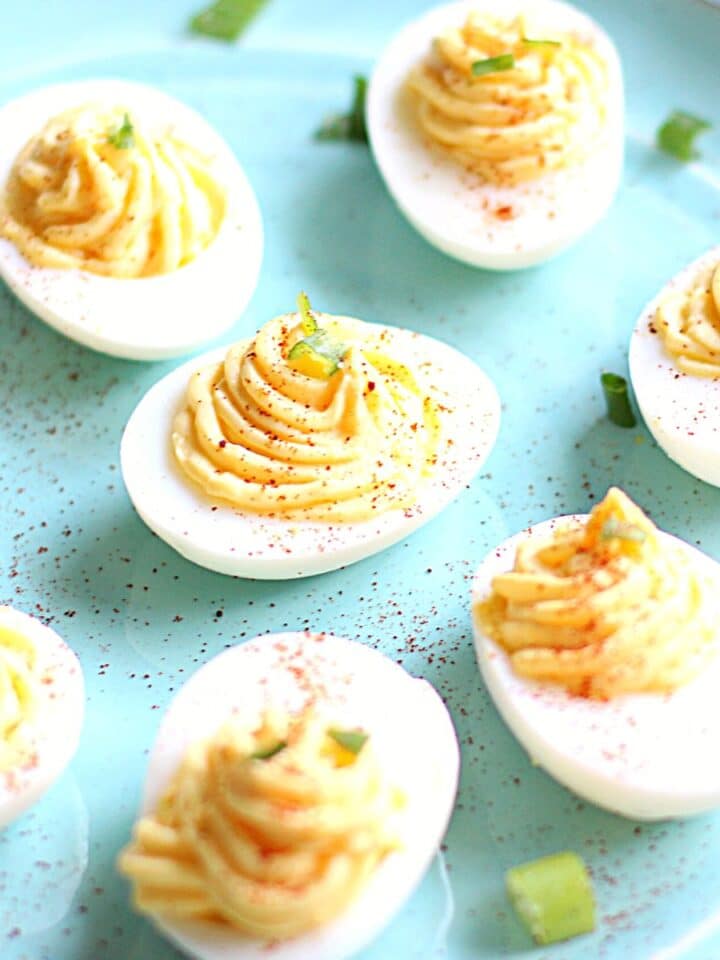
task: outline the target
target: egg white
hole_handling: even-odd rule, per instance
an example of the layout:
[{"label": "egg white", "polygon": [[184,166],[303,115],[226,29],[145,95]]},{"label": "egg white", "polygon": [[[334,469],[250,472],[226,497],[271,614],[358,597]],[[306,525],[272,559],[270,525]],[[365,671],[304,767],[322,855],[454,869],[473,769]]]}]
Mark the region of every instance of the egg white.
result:
[{"label": "egg white", "polygon": [[[386,656],[360,643],[326,634],[283,633],[261,636],[221,653],[198,671],[179,692],[168,709],[151,752],[142,805],[143,815],[154,810],[190,745],[215,733],[231,713],[253,725],[266,707],[294,713],[306,706],[308,693],[302,679],[310,677],[314,685],[327,691],[326,699],[317,707],[334,722],[364,729],[372,739],[374,752],[389,782],[401,789],[407,798],[399,826],[402,849],[390,854],[379,866],[358,898],[338,917],[318,930],[272,945],[271,956],[277,960],[339,960],[356,953],[378,935],[419,884],[442,840],[453,808],[459,773],[459,749],[452,721],[440,697],[427,681],[413,678]],[[156,922],[163,932],[191,956],[206,960],[267,960],[269,944],[217,925],[161,920]]]},{"label": "egg white", "polygon": [[27,636],[37,646],[39,671],[46,681],[40,684],[39,700],[31,731],[34,746],[32,762],[24,766],[0,772],[0,828],[15,820],[37,801],[64,771],[76,751],[83,723],[85,699],[82,669],[76,656],[54,631],[34,618],[8,606],[0,606],[0,624]]},{"label": "egg white", "polygon": [[44,268],[31,265],[11,242],[0,237],[0,275],[23,303],[43,321],[70,338],[105,354],[137,360],[153,360],[182,355],[219,336],[237,322],[255,290],[262,259],[263,233],[260,212],[252,187],[234,154],[217,132],[196,111],[153,87],[129,81],[97,79],[61,84],[39,89],[7,103],[0,110],[0,128],[3,132],[0,150],[0,190],[4,187],[16,158],[27,141],[42,129],[48,119],[67,109],[92,101],[127,107],[132,117],[149,126],[171,127],[178,137],[213,159],[213,167],[227,191],[227,211],[216,238],[192,261],[178,270],[158,276],[131,279],[100,276],[87,271]]},{"label": "egg white", "polygon": [[[500,270],[525,268],[546,260],[577,240],[604,216],[619,186],[623,160],[624,116],[622,73],[619,57],[611,40],[593,20],[573,7],[557,0],[464,0],[435,8],[404,27],[383,51],[371,77],[367,100],[367,123],[372,150],[387,187],[401,211],[426,240],[451,256],[478,267]],[[416,123],[403,87],[410,70],[428,55],[434,37],[455,25],[461,25],[472,9],[505,17],[536,12],[551,30],[578,31],[592,36],[609,68],[608,123],[604,140],[586,161],[568,169],[551,172],[538,180],[512,187],[501,187],[484,183],[453,160],[428,147]],[[512,219],[499,219],[495,212],[504,207],[512,207]]]},{"label": "egg white", "polygon": [[673,290],[693,288],[699,275],[706,266],[720,262],[720,245],[708,251],[676,275],[643,310],[632,334],[629,352],[629,365],[634,393],[647,427],[666,454],[688,472],[712,485],[720,486],[720,380],[693,376],[679,371],[665,350],[659,333],[653,333],[653,320],[660,302]]},{"label": "egg white", "polygon": [[[601,702],[570,695],[560,686],[531,681],[516,675],[504,650],[486,635],[474,615],[475,652],[485,684],[505,722],[530,755],[532,762],[542,767],[558,781],[592,803],[632,819],[651,820],[687,816],[720,806],[720,767],[716,762],[720,728],[716,697],[720,682],[720,654],[697,679],[670,694],[632,694]],[[473,585],[473,606],[490,593],[492,578],[513,568],[516,546],[528,536],[546,537],[556,524],[571,519],[587,520],[583,516],[546,521],[508,539],[486,557],[475,574]],[[700,567],[720,583],[720,565],[700,551],[666,533],[659,534],[674,547],[681,546]],[[718,596],[718,641],[720,645],[720,602]]]},{"label": "egg white", "polygon": [[464,490],[489,455],[499,430],[500,402],[493,383],[472,361],[444,343],[407,330],[368,325],[387,336],[387,350],[411,365],[430,362],[432,366],[432,383],[445,393],[453,412],[444,414],[444,430],[455,441],[451,451],[443,459],[443,464],[422,487],[417,503],[408,510],[391,510],[368,521],[336,524],[269,518],[241,511],[208,498],[179,470],[170,445],[173,420],[183,401],[190,375],[201,366],[223,359],[226,347],[188,362],[158,382],[143,398],[129,420],[121,444],[121,468],[127,492],[140,517],[158,535],[187,559],[217,572],[254,579],[289,579],[327,572],[369,556],[397,542],[434,517]]}]

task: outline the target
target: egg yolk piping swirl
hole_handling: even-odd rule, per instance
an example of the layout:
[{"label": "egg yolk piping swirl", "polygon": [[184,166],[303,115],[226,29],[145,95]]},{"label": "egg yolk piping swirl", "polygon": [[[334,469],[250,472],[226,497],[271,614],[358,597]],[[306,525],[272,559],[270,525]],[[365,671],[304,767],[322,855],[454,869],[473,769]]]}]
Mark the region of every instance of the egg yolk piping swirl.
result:
[{"label": "egg yolk piping swirl", "polygon": [[0,236],[10,240],[30,263],[38,267],[78,269],[105,276],[131,278],[152,276],[173,271],[192,261],[214,239],[225,215],[225,190],[215,181],[209,160],[168,131],[152,134],[122,108],[107,109],[92,104],[69,110],[50,119],[44,128],[26,144],[15,162],[0,202]]},{"label": "egg yolk piping swirl", "polygon": [[[419,123],[429,140],[486,181],[498,185],[513,185],[539,177],[551,170],[568,167],[582,162],[596,147],[604,132],[608,89],[608,66],[590,41],[570,33],[561,36],[552,31],[550,36],[539,27],[527,27],[523,17],[507,20],[472,11],[462,27],[451,29],[435,40],[432,55],[412,71],[407,82],[413,94]],[[472,66],[501,57],[512,68],[474,74]]]},{"label": "egg yolk piping swirl", "polygon": [[345,345],[344,356],[330,375],[320,374],[290,357],[303,335],[299,313],[277,317],[262,328],[253,340],[230,347],[223,361],[198,370],[191,378],[184,407],[176,418],[171,441],[179,467],[207,494],[247,512],[307,520],[349,522],[365,520],[393,508],[408,508],[415,502],[419,489],[435,467],[441,435],[441,406],[423,385],[422,375],[392,354],[392,339],[357,320],[316,314],[326,336]]},{"label": "egg yolk piping swirl", "polygon": [[662,338],[665,348],[679,370],[690,375],[708,378],[720,378],[720,264],[705,267],[689,289],[672,293],[665,298],[657,309],[653,325]]},{"label": "egg yolk piping swirl", "polygon": [[135,903],[141,911],[162,917],[216,922],[229,925],[250,936],[272,940],[292,937],[330,921],[355,899],[376,867],[398,845],[388,825],[403,799],[384,782],[369,741],[354,754],[330,737],[326,723],[310,710],[296,717],[267,714],[258,728],[252,731],[234,719],[208,741],[192,747],[155,812],[137,822],[133,841],[120,857],[120,868],[133,882]]},{"label": "egg yolk piping swirl", "polygon": [[37,664],[37,652],[35,644],[25,635],[6,627],[0,626],[0,773],[22,765],[31,759],[32,747],[31,727],[38,706],[40,677]]},{"label": "egg yolk piping swirl", "polygon": [[491,595],[474,610],[484,631],[508,652],[514,671],[527,678],[559,684],[575,694],[602,699],[633,692],[673,690],[696,676],[716,650],[717,628],[710,601],[712,588],[683,550],[660,536],[651,521],[624,493],[613,487],[593,510],[587,522],[560,526],[551,537],[530,537],[518,546],[513,571],[494,577]]}]

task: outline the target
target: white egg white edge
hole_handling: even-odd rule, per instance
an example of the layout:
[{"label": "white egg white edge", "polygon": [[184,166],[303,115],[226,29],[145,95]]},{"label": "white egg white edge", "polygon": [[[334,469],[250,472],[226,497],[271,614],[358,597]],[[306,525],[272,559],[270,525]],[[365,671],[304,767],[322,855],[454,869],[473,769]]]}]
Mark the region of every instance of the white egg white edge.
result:
[{"label": "white egg white edge", "polygon": [[659,445],[671,459],[688,472],[711,485],[720,486],[720,380],[691,376],[680,371],[666,352],[659,332],[653,333],[651,329],[659,305],[668,294],[676,290],[692,289],[700,272],[706,267],[720,262],[720,245],[705,253],[677,274],[643,310],[632,333],[629,350],[629,366],[634,393],[645,423]]},{"label": "white egg white edge", "polygon": [[9,102],[0,109],[0,127],[3,131],[3,149],[0,155],[0,190],[4,187],[18,153],[51,116],[89,101],[125,107],[142,121],[172,127],[178,136],[212,159],[217,175],[227,189],[227,212],[217,236],[205,250],[189,264],[171,273],[147,278],[125,279],[100,276],[86,271],[42,268],[31,265],[10,241],[0,238],[0,275],[16,295],[39,318],[64,335],[99,352],[126,359],[155,360],[183,355],[230,329],[242,315],[256,287],[263,255],[263,230],[260,210],[253,189],[232,150],[207,121],[191,108],[151,86],[118,79],[96,79],[43,87]]},{"label": "white egg white edge", "polygon": [[[304,663],[328,690],[328,701],[320,707],[332,721],[360,727],[370,735],[375,753],[390,782],[404,791],[407,800],[400,826],[403,848],[385,858],[357,899],[342,914],[321,929],[272,945],[271,955],[278,960],[338,960],[354,955],[378,935],[418,886],[444,836],[455,803],[461,755],[453,725],[443,701],[427,681],[414,678],[383,654],[358,642],[326,634],[286,633],[264,635],[225,651],[203,666],[185,685],[168,708],[151,752],[142,806],[143,813],[153,811],[191,743],[212,735],[233,713],[253,724],[267,705],[297,713],[308,699],[294,671],[282,667],[283,662]],[[161,919],[156,925],[189,955],[204,960],[264,960],[268,955],[268,944],[226,928]]]},{"label": "white egg white edge", "polygon": [[170,440],[173,418],[181,406],[191,374],[203,365],[221,360],[227,348],[217,350],[181,366],[150,389],[130,417],[121,442],[121,466],[126,489],[137,512],[150,529],[190,561],[220,573],[254,579],[285,579],[309,576],[333,570],[385,549],[433,518],[465,489],[491,452],[499,430],[500,401],[493,383],[474,362],[440,341],[404,330],[368,324],[370,328],[392,333],[391,348],[408,363],[432,361],[432,380],[444,393],[456,412],[445,415],[445,432],[455,443],[444,459],[449,464],[424,485],[412,511],[392,510],[370,521],[343,524],[291,521],[236,511],[230,505],[213,503],[184,476],[175,462]]},{"label": "white egg white edge", "polygon": [[[498,270],[520,269],[545,261],[579,239],[605,215],[621,182],[624,147],[624,103],[622,69],[616,47],[599,25],[577,9],[558,0],[463,0],[433,9],[405,26],[386,47],[372,72],[367,99],[368,132],[375,159],[391,195],[408,220],[432,244],[449,255],[474,266]],[[609,119],[605,139],[593,155],[581,164],[517,187],[500,187],[482,183],[456,162],[429,148],[410,111],[403,89],[409,71],[429,54],[433,38],[455,24],[461,25],[473,9],[509,18],[519,13],[536,14],[550,28],[581,31],[592,37],[608,65],[610,82],[608,94]],[[508,206],[516,213],[512,219],[502,220],[493,211]]]},{"label": "white egg white edge", "polygon": [[[475,612],[477,602],[489,595],[492,577],[512,569],[517,545],[528,536],[546,537],[561,522],[588,519],[581,515],[546,521],[508,539],[486,557],[475,574],[472,592],[475,651],[484,682],[503,719],[536,764],[573,792],[594,804],[631,819],[656,820],[689,816],[720,806],[720,766],[715,762],[720,729],[716,708],[720,677],[720,653],[699,677],[671,694],[634,694],[600,702],[573,696],[558,686],[530,681],[515,674],[503,649],[484,634]],[[680,546],[699,567],[720,582],[720,565],[700,551],[665,532],[660,536],[674,547]]]},{"label": "white egg white edge", "polygon": [[31,763],[22,767],[0,772],[0,829],[15,820],[36,803],[67,767],[77,748],[83,724],[85,703],[84,681],[81,666],[75,654],[55,632],[33,617],[7,606],[0,606],[0,627],[6,627],[26,636],[37,646],[38,662],[43,677],[52,677],[52,683],[41,683],[37,713],[28,732],[32,739],[34,756]]}]

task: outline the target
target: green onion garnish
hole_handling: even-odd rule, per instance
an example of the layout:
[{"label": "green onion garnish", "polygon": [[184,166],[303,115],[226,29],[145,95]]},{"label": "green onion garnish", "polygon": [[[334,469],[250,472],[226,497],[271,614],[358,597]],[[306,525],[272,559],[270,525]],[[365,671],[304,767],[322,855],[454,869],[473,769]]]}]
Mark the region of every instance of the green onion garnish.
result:
[{"label": "green onion garnish", "polygon": [[368,739],[368,735],[361,731],[345,731],[337,729],[328,729],[328,734],[339,746],[355,755],[359,753]]},{"label": "green onion garnish", "polygon": [[[288,361],[295,361],[297,369],[309,376],[328,378],[338,371],[340,362],[348,352],[348,346],[337,341],[325,330],[320,328],[311,307],[308,295],[301,291],[296,301],[301,320],[301,329],[306,336],[294,344],[287,355]],[[302,363],[302,357],[306,357],[309,362]]]},{"label": "green onion garnish", "polygon": [[561,46],[561,41],[548,39],[532,39],[527,37],[523,37],[522,42],[527,45],[534,46],[550,46],[557,47]]},{"label": "green onion garnish", "polygon": [[300,292],[297,298],[297,302],[298,310],[301,316],[301,327],[304,333],[309,336],[318,330],[318,325],[310,304],[309,298],[305,292]]},{"label": "green onion garnish", "polygon": [[117,149],[125,150],[131,148],[135,145],[134,129],[128,113],[125,113],[122,125],[107,132],[107,142]]},{"label": "green onion garnish", "polygon": [[707,121],[684,111],[674,111],[658,129],[656,137],[657,147],[679,160],[686,162],[696,159],[700,155],[694,144],[695,138],[701,133],[710,129],[712,125]]},{"label": "green onion garnish", "polygon": [[353,98],[350,111],[344,114],[332,114],[327,116],[315,133],[315,139],[322,141],[336,141],[341,140],[367,143],[368,139],[365,115],[365,105],[368,83],[367,78],[361,75],[356,75],[353,79],[354,85]]},{"label": "green onion garnish", "polygon": [[611,516],[604,523],[600,533],[600,539],[604,541],[616,539],[638,543],[644,542],[647,537],[647,532],[635,524],[619,520],[618,518]]},{"label": "green onion garnish", "polygon": [[247,27],[252,20],[266,4],[269,0],[216,0],[191,18],[189,25],[189,31],[227,42],[233,42]]},{"label": "green onion garnish", "polygon": [[513,53],[508,53],[481,60],[473,61],[471,68],[472,76],[482,76],[512,69],[515,65],[515,59]]},{"label": "green onion garnish", "polygon": [[538,859],[518,866],[508,870],[505,877],[507,894],[518,917],[537,943],[546,945],[592,931],[595,926],[595,902],[590,878],[582,859],[570,850]]},{"label": "green onion garnish", "polygon": [[259,749],[250,755],[250,759],[265,760],[271,758],[283,750],[287,745],[287,741],[278,741],[278,742],[265,749]]},{"label": "green onion garnish", "polygon": [[615,424],[622,427],[630,428],[636,426],[636,419],[631,407],[629,399],[627,381],[622,376],[609,372],[601,374],[601,381],[606,401],[608,418]]}]

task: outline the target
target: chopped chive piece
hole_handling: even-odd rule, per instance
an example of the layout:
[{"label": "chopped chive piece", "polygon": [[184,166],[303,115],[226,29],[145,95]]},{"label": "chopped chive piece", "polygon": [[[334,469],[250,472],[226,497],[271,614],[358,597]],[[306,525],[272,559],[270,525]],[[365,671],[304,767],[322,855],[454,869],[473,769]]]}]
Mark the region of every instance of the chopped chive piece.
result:
[{"label": "chopped chive piece", "polygon": [[134,128],[127,112],[125,113],[122,124],[114,129],[109,130],[107,134],[107,142],[117,149],[125,150],[131,148],[135,145]]},{"label": "chopped chive piece", "polygon": [[251,759],[263,760],[270,759],[283,750],[287,745],[287,741],[279,741],[267,748],[258,750],[250,755]]},{"label": "chopped chive piece", "polygon": [[590,878],[583,861],[578,855],[570,851],[564,851],[523,864],[506,871],[506,888],[508,896],[517,915],[537,943],[546,945],[592,931],[595,926],[595,902]]},{"label": "chopped chive piece", "polygon": [[614,539],[618,539],[637,543],[641,543],[645,541],[647,537],[646,531],[637,525],[632,523],[622,521],[615,517],[610,516],[603,525],[600,534],[600,539],[604,541]]},{"label": "chopped chive piece", "polygon": [[361,731],[345,731],[337,729],[329,729],[328,734],[339,746],[355,755],[359,754],[368,739],[368,735]]},{"label": "chopped chive piece", "polygon": [[237,39],[253,19],[262,9],[269,0],[216,0],[195,15],[190,22],[190,29],[192,33],[199,33],[206,37],[212,37],[216,40],[223,40],[229,43]]},{"label": "chopped chive piece", "polygon": [[297,296],[297,302],[298,310],[301,316],[301,326],[304,334],[308,336],[316,332],[318,328],[318,324],[312,311],[309,299],[306,293],[302,292]]},{"label": "chopped chive piece", "polygon": [[615,424],[622,427],[630,428],[636,426],[636,419],[631,407],[629,399],[627,381],[622,376],[609,372],[601,374],[601,382],[604,392],[607,408],[607,417]]},{"label": "chopped chive piece", "polygon": [[358,142],[368,142],[365,114],[365,105],[367,90],[367,78],[361,75],[357,75],[353,78],[354,86],[353,98],[350,111],[346,114],[333,114],[326,116],[321,125],[315,133],[315,139],[322,141],[335,141],[342,140]]},{"label": "chopped chive piece", "polygon": [[320,352],[311,345],[308,340],[300,340],[292,347],[288,354],[288,363],[298,372],[308,376],[320,379],[328,379],[339,370],[339,362],[335,359]]},{"label": "chopped chive piece", "polygon": [[679,160],[687,162],[699,157],[699,152],[694,145],[695,138],[701,133],[710,129],[712,125],[708,121],[684,111],[674,111],[658,129],[656,137],[657,147]]},{"label": "chopped chive piece", "polygon": [[512,69],[515,65],[515,59],[513,53],[508,53],[481,60],[473,61],[471,68],[472,76],[482,76]]},{"label": "chopped chive piece", "polygon": [[523,37],[522,42],[527,45],[534,46],[547,46],[558,47],[562,45],[560,40],[544,39],[532,39],[527,37]]}]

